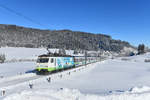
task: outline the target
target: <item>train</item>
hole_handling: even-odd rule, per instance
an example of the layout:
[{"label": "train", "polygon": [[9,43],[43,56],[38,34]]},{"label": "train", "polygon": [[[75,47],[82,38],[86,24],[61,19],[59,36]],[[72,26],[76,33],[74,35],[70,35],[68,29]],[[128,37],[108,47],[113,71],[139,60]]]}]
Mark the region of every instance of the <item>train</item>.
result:
[{"label": "train", "polygon": [[87,64],[96,62],[101,59],[98,58],[100,57],[96,57],[82,56],[78,56],[64,55],[55,53],[53,54],[46,54],[38,56],[36,69],[38,73],[39,72],[56,72],[56,71],[68,69],[78,67],[83,65],[87,65]]}]

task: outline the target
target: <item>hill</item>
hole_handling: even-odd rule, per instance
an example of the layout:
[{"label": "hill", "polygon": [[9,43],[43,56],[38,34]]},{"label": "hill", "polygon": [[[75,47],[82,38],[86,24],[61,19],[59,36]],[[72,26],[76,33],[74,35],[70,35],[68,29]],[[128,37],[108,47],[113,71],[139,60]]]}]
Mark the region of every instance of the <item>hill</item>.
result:
[{"label": "hill", "polygon": [[39,47],[47,47],[47,45],[50,45],[51,48],[60,48],[71,49],[94,50],[98,50],[99,48],[103,50],[119,52],[125,47],[133,47],[127,42],[119,40],[115,40],[110,37],[112,36],[101,34],[96,34],[84,32],[75,31],[67,30],[42,30],[38,29],[28,28],[23,27],[14,25],[8,25],[0,24],[0,46],[22,47],[38,48]]}]

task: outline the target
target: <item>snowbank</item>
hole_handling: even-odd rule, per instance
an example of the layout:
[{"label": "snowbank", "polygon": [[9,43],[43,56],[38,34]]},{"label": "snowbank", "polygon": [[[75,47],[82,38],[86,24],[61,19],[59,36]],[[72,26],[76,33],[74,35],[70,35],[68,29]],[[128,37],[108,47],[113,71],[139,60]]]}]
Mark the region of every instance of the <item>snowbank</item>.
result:
[{"label": "snowbank", "polygon": [[123,61],[127,61],[138,62],[149,62],[150,57],[150,53],[145,53],[147,54],[133,56],[131,57],[121,57],[117,59],[119,59]]},{"label": "snowbank", "polygon": [[130,89],[129,91],[132,93],[139,93],[150,92],[150,87],[146,86],[142,86],[144,87],[135,87]]},{"label": "snowbank", "polygon": [[[150,96],[150,92],[149,89],[150,89],[149,87],[137,88],[138,87],[134,88],[133,87],[133,91],[128,91],[118,94],[99,95],[83,94],[79,91],[75,89],[70,89],[64,88],[66,89],[50,90],[38,90],[28,91],[24,91],[20,93],[13,94],[3,99],[4,100],[149,100]],[[148,90],[146,89],[149,88],[148,91],[149,92],[144,92]]]}]

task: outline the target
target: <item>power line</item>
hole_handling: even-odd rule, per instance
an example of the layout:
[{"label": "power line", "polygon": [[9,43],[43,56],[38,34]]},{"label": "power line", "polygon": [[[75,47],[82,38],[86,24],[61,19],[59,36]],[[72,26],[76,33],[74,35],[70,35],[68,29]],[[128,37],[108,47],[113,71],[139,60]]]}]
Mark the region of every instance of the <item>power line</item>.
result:
[{"label": "power line", "polygon": [[5,5],[0,4],[0,7],[3,8],[8,11],[17,15],[18,16],[19,16],[33,23],[38,25],[46,27],[44,26],[46,25],[41,24],[40,22],[36,21],[31,18],[24,15],[23,14],[16,11],[10,8],[5,6]]}]

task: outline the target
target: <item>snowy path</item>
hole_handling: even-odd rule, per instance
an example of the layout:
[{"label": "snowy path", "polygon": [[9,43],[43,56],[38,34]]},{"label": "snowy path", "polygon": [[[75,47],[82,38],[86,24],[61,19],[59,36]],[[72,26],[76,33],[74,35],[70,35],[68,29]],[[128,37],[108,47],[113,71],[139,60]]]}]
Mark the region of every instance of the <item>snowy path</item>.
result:
[{"label": "snowy path", "polygon": [[42,77],[43,76],[38,76],[34,74],[26,74],[28,75],[24,74],[26,75],[22,75],[20,76],[22,77],[18,76],[13,77],[0,80],[0,88],[5,88],[13,86],[19,84],[30,81],[37,79]]}]

